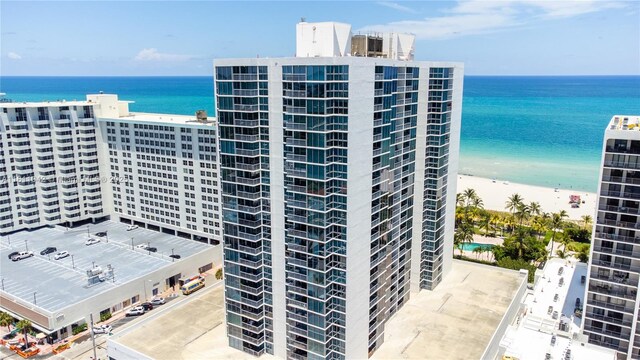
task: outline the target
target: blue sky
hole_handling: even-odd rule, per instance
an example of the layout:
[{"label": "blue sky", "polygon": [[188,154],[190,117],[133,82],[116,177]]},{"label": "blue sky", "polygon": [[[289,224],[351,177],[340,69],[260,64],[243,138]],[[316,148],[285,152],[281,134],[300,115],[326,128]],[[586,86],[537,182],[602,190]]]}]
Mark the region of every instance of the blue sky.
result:
[{"label": "blue sky", "polygon": [[416,33],[416,59],[463,61],[467,75],[611,75],[640,74],[640,1],[552,1],[538,0],[395,2],[292,2],[249,2],[89,1],[1,1],[0,5],[0,75],[211,75],[213,58],[293,56],[295,49],[295,25],[303,15],[309,21],[336,21],[350,23],[353,31],[395,31]]}]

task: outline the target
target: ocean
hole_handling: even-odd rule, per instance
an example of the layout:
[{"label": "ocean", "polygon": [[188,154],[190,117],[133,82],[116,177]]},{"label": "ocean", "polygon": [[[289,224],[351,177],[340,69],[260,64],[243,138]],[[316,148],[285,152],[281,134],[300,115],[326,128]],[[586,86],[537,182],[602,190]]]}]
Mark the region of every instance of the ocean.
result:
[{"label": "ocean", "polygon": [[[466,76],[464,90],[459,173],[533,185],[596,192],[604,128],[614,114],[640,114],[640,76],[523,77]],[[28,101],[84,99],[86,93],[117,93],[121,99],[135,101],[130,106],[131,111],[185,114],[193,114],[196,109],[204,109],[213,115],[214,111],[212,77],[0,77],[0,92],[7,93],[6,97],[18,101]]]}]

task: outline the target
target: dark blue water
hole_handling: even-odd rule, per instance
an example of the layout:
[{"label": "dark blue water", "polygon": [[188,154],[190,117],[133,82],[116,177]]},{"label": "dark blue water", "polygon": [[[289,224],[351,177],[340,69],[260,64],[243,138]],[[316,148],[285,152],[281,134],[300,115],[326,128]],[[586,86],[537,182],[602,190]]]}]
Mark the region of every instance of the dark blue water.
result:
[{"label": "dark blue water", "polygon": [[[640,114],[640,76],[554,77],[495,77],[465,76],[461,141],[460,172],[479,176],[535,185],[578,189],[588,191],[596,191],[604,128],[614,114]],[[33,101],[67,99],[84,99],[86,94],[101,91],[118,94],[121,99],[135,101],[130,107],[131,111],[186,114],[193,114],[196,109],[204,109],[214,115],[213,84],[211,77],[0,77],[0,92],[7,92],[7,97],[19,101]]]}]

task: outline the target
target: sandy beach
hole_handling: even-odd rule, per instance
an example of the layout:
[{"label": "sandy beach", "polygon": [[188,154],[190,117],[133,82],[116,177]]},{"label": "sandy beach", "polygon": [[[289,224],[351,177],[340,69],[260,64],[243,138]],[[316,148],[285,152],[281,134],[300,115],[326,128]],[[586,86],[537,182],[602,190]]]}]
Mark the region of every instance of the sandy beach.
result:
[{"label": "sandy beach", "polygon": [[[516,193],[523,197],[526,203],[534,202],[538,202],[544,212],[558,212],[562,210],[566,210],[571,220],[580,220],[583,215],[589,215],[595,217],[595,210],[597,197],[595,193],[589,193],[581,191],[547,188],[542,187],[501,181],[472,176],[462,175],[458,176],[457,188],[458,194],[469,188],[473,188],[483,201],[485,209],[493,210],[506,211],[505,204],[509,196]],[[570,195],[579,195],[585,203],[581,204],[579,208],[572,208],[569,202]]]}]

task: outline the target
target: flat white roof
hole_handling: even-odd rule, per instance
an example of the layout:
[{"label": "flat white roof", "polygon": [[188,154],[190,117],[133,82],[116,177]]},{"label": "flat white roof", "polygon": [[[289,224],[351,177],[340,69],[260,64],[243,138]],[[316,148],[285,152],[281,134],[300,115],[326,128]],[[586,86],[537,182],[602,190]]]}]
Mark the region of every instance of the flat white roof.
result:
[{"label": "flat white roof", "polygon": [[636,115],[614,115],[610,121],[608,129],[611,130],[631,130],[640,131],[640,116]]},{"label": "flat white roof", "polygon": [[65,100],[56,100],[54,101],[26,102],[4,102],[0,103],[0,108],[16,108],[35,107],[68,106],[77,106],[94,105],[99,104],[95,102],[91,102],[84,100],[73,100],[69,101]]},{"label": "flat white roof", "polygon": [[[509,327],[501,341],[502,345],[506,348],[505,355],[514,356],[521,360],[530,360],[544,359],[546,353],[551,354],[551,359],[563,359],[566,349],[571,349],[572,359],[615,359],[615,351],[565,337],[557,329],[561,318],[567,320],[570,326],[569,334],[576,334],[580,333],[581,318],[574,316],[576,298],[580,298],[584,307],[585,283],[581,283],[581,277],[587,275],[587,264],[578,262],[574,259],[565,259],[553,258],[546,263],[543,277],[538,280],[533,292],[527,295],[524,302],[526,313],[515,325]],[[558,312],[558,319],[554,319],[548,312],[549,307]],[[551,338],[556,333],[556,343],[552,347]],[[559,285],[560,277],[564,279],[564,285]],[[557,293],[558,299],[553,301]],[[558,272],[563,267],[562,273]]]},{"label": "flat white roof", "polygon": [[208,117],[205,123],[196,119],[195,115],[183,115],[169,114],[147,113],[130,112],[127,116],[121,116],[118,118],[113,119],[107,118],[101,118],[101,120],[120,120],[142,122],[169,123],[175,124],[198,125],[216,125],[216,117]]}]

